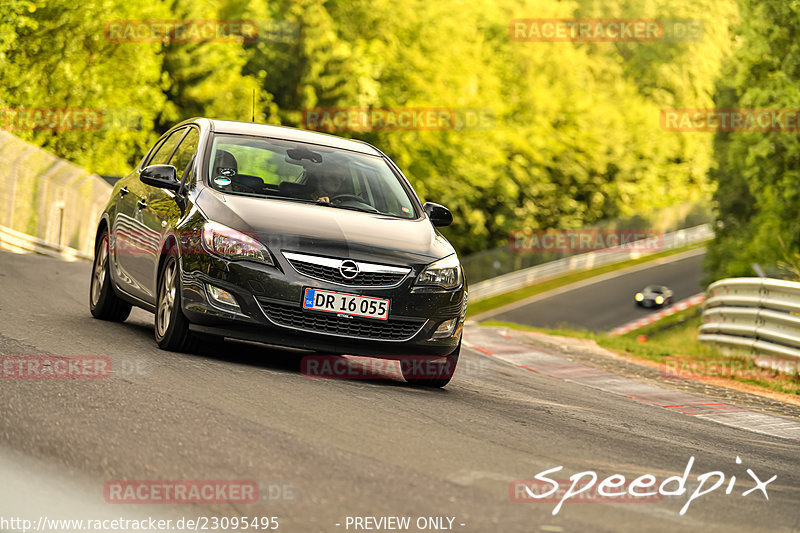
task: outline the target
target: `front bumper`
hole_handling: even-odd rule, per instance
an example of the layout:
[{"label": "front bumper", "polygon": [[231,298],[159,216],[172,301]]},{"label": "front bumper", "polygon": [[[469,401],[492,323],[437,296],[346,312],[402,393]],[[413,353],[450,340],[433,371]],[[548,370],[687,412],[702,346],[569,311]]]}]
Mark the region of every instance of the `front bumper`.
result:
[{"label": "front bumper", "polygon": [[[411,284],[425,265],[413,265],[409,275],[395,287],[350,287],[310,277],[295,270],[281,254],[276,254],[274,267],[248,261],[229,261],[206,254],[190,254],[181,259],[181,294],[183,311],[191,323],[190,329],[197,332],[335,354],[379,356],[427,355],[438,356],[450,354],[458,345],[462,333],[467,298],[464,286],[450,291],[413,288]],[[305,288],[329,290],[391,299],[388,320],[346,317],[332,313],[304,310],[301,304]],[[208,284],[221,288],[233,295],[239,308],[227,308],[209,297]],[[455,318],[458,322],[451,335],[445,338],[431,338],[441,324]]]}]

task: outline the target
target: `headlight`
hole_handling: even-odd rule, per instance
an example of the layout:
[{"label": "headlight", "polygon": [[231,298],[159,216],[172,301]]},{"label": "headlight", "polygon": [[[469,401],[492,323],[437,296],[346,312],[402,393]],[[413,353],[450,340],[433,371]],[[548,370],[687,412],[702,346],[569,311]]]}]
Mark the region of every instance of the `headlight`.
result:
[{"label": "headlight", "polygon": [[644,295],[641,293],[637,293],[635,296],[635,300],[638,302],[640,302],[644,299]]},{"label": "headlight", "polygon": [[659,305],[660,305],[665,302],[663,296],[657,296],[655,299],[655,303]]},{"label": "headlight", "polygon": [[453,289],[458,287],[462,282],[462,271],[460,263],[456,254],[452,254],[427,266],[418,277],[415,285],[420,286],[437,286],[447,289]]},{"label": "headlight", "polygon": [[250,260],[274,266],[271,255],[264,245],[248,235],[213,221],[207,221],[203,228],[202,237],[204,246],[211,253],[232,260]]}]

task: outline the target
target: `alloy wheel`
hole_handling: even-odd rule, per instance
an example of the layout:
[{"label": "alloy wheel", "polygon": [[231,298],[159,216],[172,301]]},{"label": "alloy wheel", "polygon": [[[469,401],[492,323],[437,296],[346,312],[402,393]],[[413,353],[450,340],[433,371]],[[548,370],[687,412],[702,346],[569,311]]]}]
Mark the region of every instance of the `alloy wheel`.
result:
[{"label": "alloy wheel", "polygon": [[163,273],[159,290],[159,299],[157,311],[157,326],[159,336],[165,336],[171,320],[174,309],[176,290],[176,264],[174,260],[170,260]]},{"label": "alloy wheel", "polygon": [[99,250],[98,251],[98,256],[95,261],[91,289],[91,302],[93,306],[97,305],[99,300],[103,285],[105,281],[108,258],[108,240],[106,236],[104,236]]}]

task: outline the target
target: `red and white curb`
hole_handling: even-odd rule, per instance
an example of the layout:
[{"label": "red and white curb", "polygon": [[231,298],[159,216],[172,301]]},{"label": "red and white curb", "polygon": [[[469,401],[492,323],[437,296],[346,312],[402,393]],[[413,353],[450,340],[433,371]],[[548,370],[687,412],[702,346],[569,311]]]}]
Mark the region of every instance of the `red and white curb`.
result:
[{"label": "red and white curb", "polygon": [[728,426],[777,437],[800,441],[800,424],[797,420],[759,412],[709,399],[700,395],[667,389],[621,376],[605,370],[575,362],[562,356],[547,353],[531,346],[524,341],[528,333],[503,328],[469,327],[465,332],[464,346],[532,372],[564,381],[570,382],[627,398],[634,401],[666,409],[672,412],[705,419]]},{"label": "red and white curb", "polygon": [[615,328],[609,332],[609,335],[615,336],[619,336],[653,323],[665,317],[669,316],[693,306],[701,304],[705,301],[705,293],[700,293],[679,302],[658,312],[641,319],[636,320],[619,327]]}]

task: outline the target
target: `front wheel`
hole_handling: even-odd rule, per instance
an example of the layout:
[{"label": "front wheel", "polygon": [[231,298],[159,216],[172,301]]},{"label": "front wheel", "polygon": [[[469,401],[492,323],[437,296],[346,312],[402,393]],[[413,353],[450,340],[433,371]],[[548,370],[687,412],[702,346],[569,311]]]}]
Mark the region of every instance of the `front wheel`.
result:
[{"label": "front wheel", "polygon": [[129,316],[132,306],[117,296],[114,290],[109,272],[109,241],[108,232],[104,231],[96,247],[92,270],[92,274],[89,295],[90,311],[95,318],[111,321],[122,322]]},{"label": "front wheel", "polygon": [[189,328],[189,322],[181,310],[180,287],[180,273],[176,256],[172,254],[165,259],[159,274],[155,319],[155,338],[159,347],[165,350],[182,352],[191,349],[193,338]]},{"label": "front wheel", "polygon": [[405,380],[411,385],[436,388],[441,388],[447,385],[453,377],[459,359],[461,344],[461,340],[457,346],[450,354],[443,356],[443,361],[432,360],[430,361],[421,360],[415,357],[401,360],[401,371]]}]

